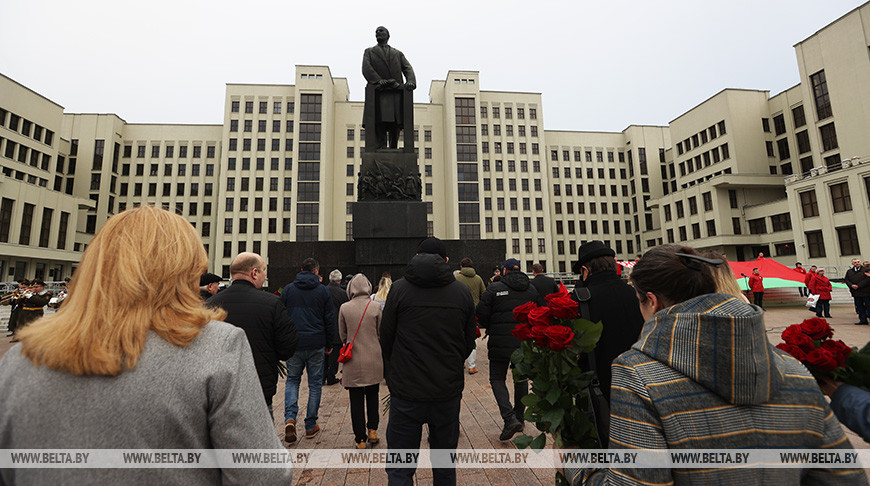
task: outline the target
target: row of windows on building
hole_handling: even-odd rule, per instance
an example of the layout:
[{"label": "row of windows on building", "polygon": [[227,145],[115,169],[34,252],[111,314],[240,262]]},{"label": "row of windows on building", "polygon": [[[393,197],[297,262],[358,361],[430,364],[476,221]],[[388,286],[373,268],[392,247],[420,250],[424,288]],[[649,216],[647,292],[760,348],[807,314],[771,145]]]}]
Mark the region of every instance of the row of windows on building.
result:
[{"label": "row of windows on building", "polygon": [[[600,214],[605,215],[609,213],[616,215],[620,214],[620,203],[616,202],[609,203],[605,202],[596,203],[592,202],[587,203],[583,202],[576,202],[576,214],[586,215],[588,206],[588,213],[592,215]],[[564,214],[571,215],[575,214],[575,202],[565,202]],[[562,202],[554,202],[554,212],[557,216],[563,214],[563,209]],[[631,214],[630,205],[627,201],[622,203],[623,214],[627,215]]]},{"label": "row of windows on building", "polygon": [[[830,193],[831,208],[827,209],[836,213],[852,211],[852,202],[848,181],[829,185],[828,189]],[[820,215],[820,211],[815,189],[812,189],[798,193],[800,201],[803,217],[806,218],[816,217]],[[870,176],[864,177],[865,191],[870,203]]]},{"label": "row of windows on building", "polygon": [[[587,240],[568,240],[568,255],[576,255],[577,249],[580,245],[581,247]],[[623,246],[623,240],[617,240],[613,241],[614,245],[611,246],[611,240],[603,240],[606,247],[613,248],[617,255],[622,254]],[[555,252],[559,255],[566,255],[565,241],[556,241],[557,247]],[[634,243],[630,240],[625,240],[625,244],[626,253],[631,254],[634,252]],[[560,262],[560,272],[566,272],[565,263],[567,262]]]},{"label": "row of windows on building", "polygon": [[[184,197],[186,192],[191,197],[200,197],[200,183],[163,183],[159,196],[166,197],[174,196],[179,197]],[[158,196],[159,183],[147,183],[147,197],[153,197]],[[145,184],[137,182],[132,184],[132,196],[137,197],[143,195],[143,191]],[[209,197],[214,195],[213,183],[204,183],[202,186],[202,196]],[[120,184],[119,196],[124,197],[129,195],[130,184],[125,182]],[[174,185],[176,189],[175,192],[171,191]],[[92,179],[92,188],[94,187],[94,183]]]},{"label": "row of windows on building", "polygon": [[[176,176],[184,178],[187,174],[187,165],[184,163],[173,164],[169,163],[162,164],[163,170],[163,176],[172,177],[174,171]],[[135,173],[131,174],[132,165],[126,163],[121,165],[121,176],[146,176],[146,165],[141,163],[135,165]],[[147,176],[155,177],[159,176],[161,164],[157,163],[153,163],[148,166],[148,171]],[[197,177],[203,174],[201,164],[190,164],[190,176]],[[214,176],[215,172],[215,164],[205,164],[205,168],[204,175],[208,177]]]},{"label": "row of windows on building", "polygon": [[[485,231],[488,233],[506,233],[507,229],[508,217],[499,217],[495,218],[487,217],[484,220]],[[511,233],[520,233],[520,218],[515,216],[509,218]],[[529,233],[533,232],[532,217],[522,217],[522,227],[524,232]],[[535,220],[535,231],[542,234],[545,230],[544,217],[537,217]],[[494,231],[493,222],[497,223],[497,231]]]},{"label": "row of windows on building", "polygon": [[[21,208],[21,222],[17,244],[28,246],[32,243],[36,205],[24,202]],[[0,243],[10,243],[12,217],[17,200],[2,197],[0,201]],[[42,248],[48,248],[50,244],[52,223],[55,210],[44,206],[43,210],[37,245]],[[66,249],[69,219],[70,213],[61,211],[59,216],[56,248],[62,250]]]},{"label": "row of windows on building", "polygon": [[49,146],[53,145],[54,136],[54,132],[19,115],[0,107],[0,127],[4,127],[12,131],[20,133],[25,136]]},{"label": "row of windows on building", "polygon": [[[615,168],[611,168],[606,170],[602,168],[595,169],[591,168],[585,168],[586,179],[606,179],[605,174],[608,174],[610,180],[617,180],[617,172]],[[583,167],[574,167],[574,178],[583,179]],[[572,178],[572,172],[570,167],[562,167],[562,173],[564,174],[564,178]],[[552,167],[552,176],[554,179],[560,177],[559,167]],[[619,173],[621,179],[626,179],[626,169],[620,168]]]},{"label": "row of windows on building", "polygon": [[723,120],[689,137],[682,141],[677,143],[677,151],[679,156],[696,148],[697,148],[706,143],[726,134],[726,128],[725,121]]},{"label": "row of windows on building", "polygon": [[[516,125],[516,132],[518,137],[527,137],[527,129],[526,125]],[[514,125],[510,124],[504,126],[504,136],[511,137],[515,136],[514,133]],[[492,136],[502,136],[502,125],[498,124],[492,124]],[[528,131],[530,137],[538,137],[538,127],[535,125],[530,125]],[[485,124],[481,124],[481,136],[490,136],[489,129],[489,125]]]},{"label": "row of windows on building", "polygon": [[0,166],[0,173],[8,177],[42,187],[47,187],[48,180],[44,178],[18,170],[14,170],[12,167]]},{"label": "row of windows on building", "polygon": [[51,155],[47,154],[23,144],[6,138],[0,137],[0,151],[6,159],[14,160],[41,170],[48,171],[50,167]]},{"label": "row of windows on building", "polygon": [[679,163],[679,171],[681,178],[695,171],[700,170],[711,165],[730,158],[730,152],[728,142],[720,146],[711,148],[711,149]]},{"label": "row of windows on building", "polygon": [[[607,158],[607,162],[614,162],[614,154],[616,154],[617,160],[623,164],[625,161],[625,152],[621,151],[615,152],[611,149],[605,151],[599,150],[594,152],[596,162],[604,162],[605,152]],[[573,162],[584,162],[584,153],[586,162],[593,162],[593,150],[573,150]],[[572,150],[567,149],[561,149],[562,159],[563,162],[570,162]],[[559,149],[550,149],[550,161],[559,161]]]},{"label": "row of windows on building", "polygon": [[585,219],[581,220],[556,221],[556,235],[566,234],[571,235],[577,234],[610,235],[612,230],[613,234],[622,234],[623,227],[626,234],[632,234],[632,224],[630,220],[626,220],[622,221],[618,220],[595,220]]},{"label": "row of windows on building", "polygon": [[[596,196],[596,187],[599,189],[597,193],[599,197],[606,197],[608,185],[604,184],[594,185],[596,184],[587,184],[584,191],[584,184],[564,184],[564,195],[569,197],[580,196]],[[553,185],[553,196],[562,196],[563,192],[561,184],[557,183]],[[610,184],[610,197],[619,197],[617,191],[618,185]],[[648,179],[642,177],[642,188],[645,192],[649,192]],[[628,197],[628,186],[622,185],[622,197]]]},{"label": "row of windows on building", "polygon": [[[272,101],[272,114],[282,114],[282,109],[285,105],[285,101],[281,100],[279,101]],[[258,114],[269,114],[269,101],[258,101]],[[255,101],[244,101],[244,113],[249,114],[254,114]],[[241,106],[241,100],[231,100],[231,113],[239,113]],[[293,114],[295,111],[295,101],[286,101],[286,114]]]},{"label": "row of windows on building", "polygon": [[[501,118],[500,106],[493,106],[489,107],[482,103],[480,109],[480,118],[488,118],[488,108],[491,108],[491,117],[496,119]],[[504,119],[513,119],[513,107],[504,107]],[[517,107],[516,112],[518,119],[525,119],[525,108],[521,107]],[[529,115],[529,119],[537,119],[537,112],[536,108],[529,108],[528,111]]]},{"label": "row of windows on building", "polygon": [[[160,158],[160,150],[162,145],[164,149],[164,158],[176,158],[176,147],[175,142],[158,142],[151,144],[150,158]],[[206,158],[216,158],[216,152],[217,142],[204,142],[206,149]],[[189,153],[189,146],[184,142],[180,142],[178,146],[177,158],[187,158]],[[202,158],[203,141],[192,145],[192,158]],[[136,158],[146,158],[147,144],[140,144],[136,146]],[[125,144],[123,150],[123,158],[132,158],[133,145]]]}]

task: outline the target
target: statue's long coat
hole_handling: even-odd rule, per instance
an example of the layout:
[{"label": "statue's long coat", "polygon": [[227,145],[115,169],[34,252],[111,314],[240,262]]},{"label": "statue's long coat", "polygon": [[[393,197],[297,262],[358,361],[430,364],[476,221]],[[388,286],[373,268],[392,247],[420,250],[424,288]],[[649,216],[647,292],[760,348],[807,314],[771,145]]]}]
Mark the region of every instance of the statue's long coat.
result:
[{"label": "statue's long coat", "polygon": [[[376,45],[365,50],[362,65],[362,73],[370,85],[374,85],[382,79],[394,79],[401,84],[404,74],[405,82],[416,82],[414,71],[402,52],[387,45]],[[376,92],[375,100],[366,99],[364,109],[364,120],[371,116],[376,104],[375,120],[386,122],[403,123],[403,111],[402,100],[403,94],[401,90],[381,90]]]}]

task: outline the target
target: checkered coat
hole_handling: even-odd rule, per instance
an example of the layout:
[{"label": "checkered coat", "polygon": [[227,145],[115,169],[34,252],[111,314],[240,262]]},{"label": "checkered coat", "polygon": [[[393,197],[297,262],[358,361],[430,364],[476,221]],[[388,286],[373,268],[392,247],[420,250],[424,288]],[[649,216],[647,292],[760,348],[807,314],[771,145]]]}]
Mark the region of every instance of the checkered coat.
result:
[{"label": "checkered coat", "polygon": [[[612,365],[610,449],[650,448],[655,449],[852,448],[813,378],[803,365],[768,342],[760,308],[723,294],[709,294],[694,298],[661,311],[645,323],[639,339],[630,350],[619,356]],[[574,474],[575,483],[596,484],[690,485],[735,484],[742,486],[770,484],[868,484],[864,472],[859,469],[608,469]]]}]

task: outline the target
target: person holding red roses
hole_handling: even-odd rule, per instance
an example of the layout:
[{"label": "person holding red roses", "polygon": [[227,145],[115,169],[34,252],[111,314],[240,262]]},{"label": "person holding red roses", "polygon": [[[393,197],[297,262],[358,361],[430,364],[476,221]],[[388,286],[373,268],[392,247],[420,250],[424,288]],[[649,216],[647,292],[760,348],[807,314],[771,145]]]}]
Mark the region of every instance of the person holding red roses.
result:
[{"label": "person holding red roses", "polygon": [[[504,262],[502,276],[500,280],[491,284],[481,296],[476,312],[480,328],[486,329],[488,338],[489,380],[505,425],[498,439],[509,440],[517,433],[523,430],[525,406],[520,401],[528,392],[528,381],[514,382],[514,402],[512,406],[506,383],[506,378],[510,365],[511,354],[520,346],[520,338],[517,333],[527,339],[531,338],[540,344],[549,342],[550,336],[545,332],[552,322],[549,307],[535,307],[543,302],[535,287],[531,285],[529,277],[520,270],[520,262],[512,258]],[[553,338],[560,342],[564,342],[564,336],[554,334]],[[527,323],[515,331],[516,322]]]},{"label": "person holding red roses", "polygon": [[[710,266],[727,264],[724,260],[704,258],[693,249],[679,245],[660,245],[649,250],[633,268],[631,278],[645,322],[638,342],[613,362],[613,383],[611,389],[610,448],[623,449],[816,449],[847,450],[853,448],[809,371],[785,351],[772,346],[767,338],[763,310],[731,295],[717,293]],[[638,468],[565,470],[572,484],[867,484],[863,469],[813,467],[789,469],[702,469]],[[806,359],[815,359],[821,366],[837,366],[837,350],[812,349]],[[803,329],[793,329],[789,334],[826,333],[819,325],[809,325]]]},{"label": "person holding red roses", "polygon": [[609,248],[601,241],[594,240],[581,245],[578,251],[578,259],[573,268],[574,272],[580,275],[580,279],[571,298],[577,302],[585,302],[584,307],[588,307],[588,316],[581,310],[580,317],[595,322],[603,322],[603,331],[594,352],[595,365],[602,392],[609,402],[611,378],[611,364],[616,357],[629,350],[638,338],[644,321],[639,309],[635,291],[616,274],[615,252]]}]

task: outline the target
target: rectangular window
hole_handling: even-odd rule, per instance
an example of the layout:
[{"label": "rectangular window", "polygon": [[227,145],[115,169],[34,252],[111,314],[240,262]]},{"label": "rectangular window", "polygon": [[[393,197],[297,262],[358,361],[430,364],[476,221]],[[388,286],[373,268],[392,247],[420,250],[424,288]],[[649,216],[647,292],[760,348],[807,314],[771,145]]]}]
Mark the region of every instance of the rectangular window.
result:
[{"label": "rectangular window", "polygon": [[741,227],[741,222],[740,218],[734,217],[732,219],[732,230],[734,235],[738,235],[742,234]]},{"label": "rectangular window", "polygon": [[35,205],[27,203],[25,203],[22,218],[19,240],[19,245],[29,245],[31,237],[32,221]]},{"label": "rectangular window", "polygon": [[[70,213],[65,212],[61,212],[57,243],[57,248],[62,250],[65,249],[66,245],[68,226]],[[2,225],[2,221],[0,221],[0,225]],[[1,228],[0,232],[2,232]]]},{"label": "rectangular window", "polygon": [[792,229],[791,219],[789,213],[783,213],[771,216],[772,230],[774,232],[790,230]]},{"label": "rectangular window", "polygon": [[774,123],[775,135],[777,136],[781,135],[786,132],[786,127],[783,114],[779,114],[773,118]]},{"label": "rectangular window", "polygon": [[853,224],[852,226],[842,227],[836,228],[840,247],[841,256],[854,255],[860,255],[860,248],[856,228]]},{"label": "rectangular window", "polygon": [[811,151],[811,147],[807,129],[797,133],[796,136],[798,151],[799,154],[803,154]]},{"label": "rectangular window", "polygon": [[826,256],[823,236],[821,231],[819,229],[818,231],[805,232],[807,243],[808,253],[811,258],[821,258]]},{"label": "rectangular window", "polygon": [[830,186],[833,209],[835,213],[848,211],[852,211],[852,207],[849,188],[847,182],[836,184]]},{"label": "rectangular window", "polygon": [[816,195],[814,190],[811,190],[800,193],[800,197],[803,216],[805,218],[819,216],[819,213]]},{"label": "rectangular window", "polygon": [[822,120],[832,116],[832,111],[824,70],[823,70],[811,75],[810,78],[817,115],[817,120]]},{"label": "rectangular window", "polygon": [[790,153],[789,146],[787,138],[783,138],[777,141],[777,145],[779,154],[779,161],[785,160],[790,158]]},{"label": "rectangular window", "polygon": [[47,208],[43,208],[43,217],[40,231],[39,244],[40,247],[47,248],[49,245],[49,241],[51,229],[51,222],[53,214],[53,209]]},{"label": "rectangular window", "polygon": [[835,127],[833,122],[820,127],[819,128],[822,143],[823,151],[833,150],[838,148],[838,144]]},{"label": "rectangular window", "polygon": [[795,128],[799,128],[806,125],[806,121],[804,109],[802,105],[792,108],[793,119]]}]

